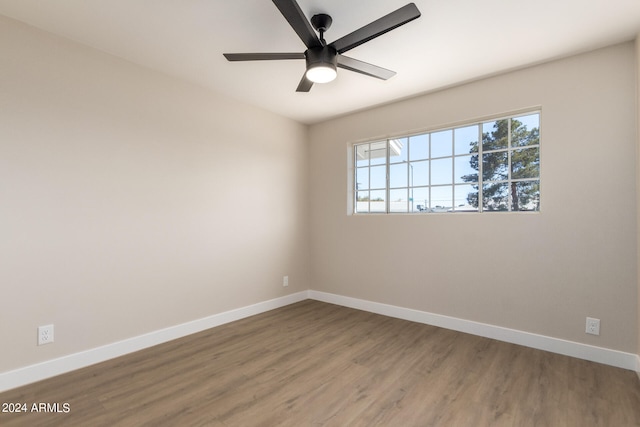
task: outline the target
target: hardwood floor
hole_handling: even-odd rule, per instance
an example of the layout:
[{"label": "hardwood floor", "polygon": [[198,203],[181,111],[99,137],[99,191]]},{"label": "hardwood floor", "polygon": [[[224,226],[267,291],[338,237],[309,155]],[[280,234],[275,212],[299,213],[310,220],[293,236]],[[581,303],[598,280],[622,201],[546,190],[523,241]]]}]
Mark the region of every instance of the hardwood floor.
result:
[{"label": "hardwood floor", "polygon": [[[640,381],[634,372],[466,334],[323,303],[308,300],[80,370],[0,394],[0,403],[35,403],[58,403],[61,413],[0,413],[1,426],[404,426],[640,426]],[[70,410],[64,413],[65,402]]]}]

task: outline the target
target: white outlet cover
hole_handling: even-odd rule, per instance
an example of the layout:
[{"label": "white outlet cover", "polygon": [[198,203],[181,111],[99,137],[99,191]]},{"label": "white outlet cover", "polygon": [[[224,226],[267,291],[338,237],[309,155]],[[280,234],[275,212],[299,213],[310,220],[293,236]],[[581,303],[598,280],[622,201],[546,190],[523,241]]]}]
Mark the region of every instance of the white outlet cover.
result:
[{"label": "white outlet cover", "polygon": [[52,343],[54,340],[54,325],[52,324],[50,325],[38,326],[38,345],[42,345]]},{"label": "white outlet cover", "polygon": [[586,332],[587,334],[598,335],[600,334],[600,319],[593,318],[587,317],[586,320]]}]

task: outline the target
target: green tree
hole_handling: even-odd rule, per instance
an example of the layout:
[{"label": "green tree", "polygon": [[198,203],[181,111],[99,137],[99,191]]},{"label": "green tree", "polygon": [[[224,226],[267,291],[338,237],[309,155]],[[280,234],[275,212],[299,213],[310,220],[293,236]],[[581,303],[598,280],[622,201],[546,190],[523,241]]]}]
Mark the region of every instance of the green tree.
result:
[{"label": "green tree", "polygon": [[[467,198],[468,203],[477,208],[479,204],[479,185],[478,181],[480,166],[480,161],[482,161],[482,188],[483,198],[482,202],[483,210],[498,211],[507,210],[510,196],[512,210],[527,210],[532,205],[539,206],[539,181],[517,181],[529,178],[537,178],[539,174],[539,128],[535,127],[530,130],[520,121],[513,119],[495,120],[492,130],[482,133],[482,160],[479,159],[479,142],[472,142],[470,150],[471,155],[470,166],[478,172],[461,177],[466,182],[473,183],[474,192],[470,193]],[[509,144],[509,125],[511,128],[511,182],[498,182],[508,180],[509,174],[508,150]]]}]

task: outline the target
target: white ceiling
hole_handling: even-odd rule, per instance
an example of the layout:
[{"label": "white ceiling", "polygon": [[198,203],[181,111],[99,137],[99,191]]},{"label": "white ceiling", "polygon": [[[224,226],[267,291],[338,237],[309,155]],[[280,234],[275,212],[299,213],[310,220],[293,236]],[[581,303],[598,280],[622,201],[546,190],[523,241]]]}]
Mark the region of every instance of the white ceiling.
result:
[{"label": "white ceiling", "polygon": [[[343,114],[501,72],[633,39],[640,30],[640,0],[415,0],[422,17],[350,51],[349,56],[396,71],[397,75],[386,82],[341,69],[336,80],[324,85],[315,84],[310,93],[295,93],[296,88],[305,68],[304,60],[282,61],[226,62],[222,52],[303,52],[306,48],[272,2],[265,0],[0,0],[0,13],[134,62],[192,82],[305,123],[312,123]],[[406,4],[408,0],[297,0],[308,18],[317,13],[329,13],[333,18],[333,25],[324,37],[330,42]]]}]

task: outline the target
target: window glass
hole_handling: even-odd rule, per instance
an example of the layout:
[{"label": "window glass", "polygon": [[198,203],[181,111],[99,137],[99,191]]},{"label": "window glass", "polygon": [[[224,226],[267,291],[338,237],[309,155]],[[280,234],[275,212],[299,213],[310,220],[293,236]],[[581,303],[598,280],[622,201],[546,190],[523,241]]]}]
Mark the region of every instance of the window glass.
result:
[{"label": "window glass", "polygon": [[508,155],[507,151],[502,151],[498,152],[492,152],[483,154],[483,181],[491,181],[506,180],[508,177]]},{"label": "window glass", "polygon": [[415,188],[410,189],[410,196],[411,212],[420,212],[425,213],[429,211],[429,189],[425,187]]},{"label": "window glass", "polygon": [[360,190],[369,189],[369,168],[358,168],[356,171],[356,190]]},{"label": "window glass", "polygon": [[454,129],[455,145],[455,155],[468,154],[473,153],[478,151],[478,140],[479,132],[478,125],[474,125],[461,128]]},{"label": "window glass", "polygon": [[371,165],[382,165],[386,164],[387,148],[386,149],[387,144],[385,140],[380,142],[377,142],[369,144],[368,150],[366,154],[368,156]]},{"label": "window glass", "polygon": [[357,191],[356,196],[356,202],[355,211],[358,213],[369,213],[369,202],[370,196],[368,191]]},{"label": "window glass", "polygon": [[389,162],[391,163],[406,162],[408,158],[408,138],[403,138],[399,139],[393,139],[389,140]]},{"label": "window glass", "polygon": [[514,183],[512,187],[511,206],[514,211],[539,211],[540,195],[540,184],[538,180],[534,181],[523,181]]},{"label": "window glass", "polygon": [[386,212],[386,191],[382,190],[379,190],[370,192],[369,207],[370,205],[369,212],[381,213]]},{"label": "window glass", "polygon": [[408,202],[407,191],[406,187],[405,189],[398,189],[390,190],[389,200],[390,202],[390,212],[407,212],[408,208]]},{"label": "window glass", "polygon": [[483,151],[487,151],[508,148],[508,129],[509,119],[504,119],[491,122],[483,123],[482,130],[482,147]]},{"label": "window glass", "polygon": [[358,167],[369,166],[369,162],[370,144],[360,144],[356,146],[355,154],[356,160],[356,166]]},{"label": "window glass", "polygon": [[370,168],[370,188],[374,189],[385,188],[386,186],[386,166],[382,165],[383,166],[375,166]]},{"label": "window glass", "polygon": [[529,112],[494,120],[472,123],[454,128],[378,141],[356,144],[353,151],[355,157],[353,166],[355,182],[351,193],[355,199],[354,213],[399,213],[540,211],[540,197],[541,152],[540,147],[540,112]]},{"label": "window glass", "polygon": [[407,169],[407,163],[396,164],[390,165],[389,172],[389,188],[407,187],[408,183],[407,182],[408,178]]},{"label": "window glass", "polygon": [[409,186],[424,186],[429,185],[429,161],[419,161],[410,163],[409,178]]},{"label": "window glass", "polygon": [[489,211],[508,211],[508,191],[509,187],[508,183],[489,183],[482,186],[483,195],[483,209]]},{"label": "window glass", "polygon": [[446,212],[453,207],[453,186],[437,186],[431,188],[431,209],[435,212]]},{"label": "window glass", "polygon": [[453,133],[452,130],[443,131],[437,132],[431,134],[431,150],[430,157],[433,158],[451,156],[452,154]]},{"label": "window glass", "polygon": [[431,185],[452,184],[453,174],[453,165],[452,158],[451,157],[447,158],[436,159],[431,161]]},{"label": "window glass", "polygon": [[511,166],[512,169],[511,174],[512,179],[531,178],[535,178],[539,176],[539,147],[532,147],[534,148],[517,149],[512,151]]},{"label": "window glass", "polygon": [[478,194],[477,187],[472,185],[456,185],[454,188],[454,210],[458,212],[478,212],[477,201],[477,196]]},{"label": "window glass", "polygon": [[464,156],[459,156],[454,158],[455,183],[477,182],[478,178],[477,167],[477,156],[466,155]]},{"label": "window glass", "polygon": [[419,135],[410,137],[409,140],[410,160],[418,160],[427,159],[429,156],[429,138],[428,134]]},{"label": "window glass", "polygon": [[511,129],[512,147],[536,145],[539,145],[539,114],[531,114],[533,115],[522,116],[511,119]]}]

